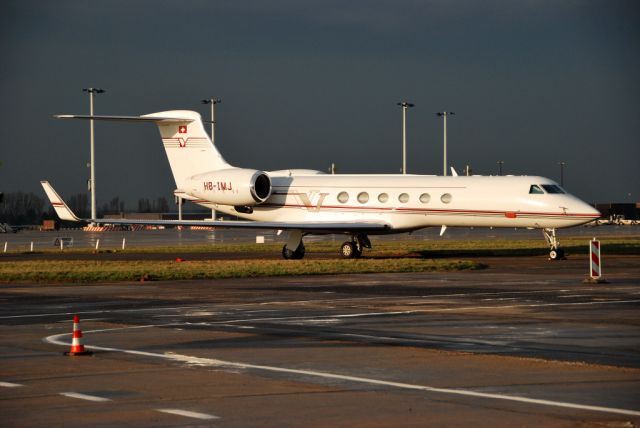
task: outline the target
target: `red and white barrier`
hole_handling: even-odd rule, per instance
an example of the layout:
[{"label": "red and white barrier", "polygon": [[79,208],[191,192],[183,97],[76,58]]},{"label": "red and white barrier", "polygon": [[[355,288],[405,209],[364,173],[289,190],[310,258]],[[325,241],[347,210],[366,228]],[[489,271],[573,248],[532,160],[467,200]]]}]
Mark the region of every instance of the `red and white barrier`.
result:
[{"label": "red and white barrier", "polygon": [[207,230],[211,231],[215,230],[215,227],[211,226],[191,226],[190,229],[193,230]]},{"label": "red and white barrier", "polygon": [[590,278],[586,282],[604,283],[606,282],[602,276],[601,263],[601,252],[600,241],[596,240],[594,237],[590,242]]}]

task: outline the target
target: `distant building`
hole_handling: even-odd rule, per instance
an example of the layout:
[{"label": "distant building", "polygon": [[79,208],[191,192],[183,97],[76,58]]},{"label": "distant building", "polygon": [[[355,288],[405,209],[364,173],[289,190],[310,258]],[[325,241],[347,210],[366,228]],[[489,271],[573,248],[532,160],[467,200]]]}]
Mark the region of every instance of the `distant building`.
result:
[{"label": "distant building", "polygon": [[615,219],[638,220],[640,219],[640,202],[635,203],[597,203],[592,205],[602,213],[602,218],[611,220]]},{"label": "distant building", "polygon": [[[148,213],[124,212],[117,214],[107,214],[102,218],[109,219],[124,219],[147,220],[178,220],[178,213]],[[210,216],[210,211],[203,211],[205,212],[183,213],[182,216],[183,220],[202,220]]]}]

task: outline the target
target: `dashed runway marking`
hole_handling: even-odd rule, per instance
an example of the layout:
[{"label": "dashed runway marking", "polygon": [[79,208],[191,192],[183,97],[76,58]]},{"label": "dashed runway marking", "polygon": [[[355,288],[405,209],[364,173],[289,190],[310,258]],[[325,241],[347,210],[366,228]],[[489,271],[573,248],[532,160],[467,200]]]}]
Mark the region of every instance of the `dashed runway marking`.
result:
[{"label": "dashed runway marking", "polygon": [[203,413],[196,412],[178,409],[155,409],[159,412],[183,416],[193,418],[204,420],[211,420],[220,419],[220,417]]},{"label": "dashed runway marking", "polygon": [[20,387],[24,385],[15,383],[8,382],[0,382],[0,387],[5,387],[9,388]]},{"label": "dashed runway marking", "polygon": [[96,402],[107,402],[112,401],[111,399],[97,396],[79,393],[73,392],[63,392],[59,395],[65,396],[71,398],[81,399],[84,400]]}]

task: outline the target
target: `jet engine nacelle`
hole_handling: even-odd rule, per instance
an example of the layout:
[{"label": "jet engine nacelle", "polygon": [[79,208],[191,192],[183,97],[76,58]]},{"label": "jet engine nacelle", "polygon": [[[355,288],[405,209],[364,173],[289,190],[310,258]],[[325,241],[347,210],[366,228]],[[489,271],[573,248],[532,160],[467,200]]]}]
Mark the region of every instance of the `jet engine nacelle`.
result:
[{"label": "jet engine nacelle", "polygon": [[218,170],[196,175],[190,178],[188,187],[185,192],[195,197],[209,201],[216,204],[238,206],[253,206],[264,202],[270,197],[272,190],[271,180],[265,172],[251,169],[232,168],[230,169]]}]

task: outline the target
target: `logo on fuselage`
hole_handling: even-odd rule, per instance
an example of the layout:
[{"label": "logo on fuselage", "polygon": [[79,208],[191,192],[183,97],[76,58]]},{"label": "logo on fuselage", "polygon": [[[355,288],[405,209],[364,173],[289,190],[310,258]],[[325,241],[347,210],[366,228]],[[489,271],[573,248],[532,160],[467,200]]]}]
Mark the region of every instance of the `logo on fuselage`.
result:
[{"label": "logo on fuselage", "polygon": [[330,194],[328,193],[322,193],[318,191],[311,191],[307,193],[301,193],[297,194],[297,195],[304,206],[307,210],[317,212],[319,211],[325,198]]}]

